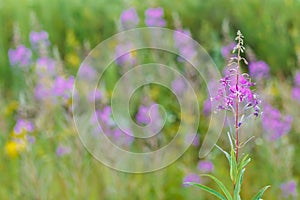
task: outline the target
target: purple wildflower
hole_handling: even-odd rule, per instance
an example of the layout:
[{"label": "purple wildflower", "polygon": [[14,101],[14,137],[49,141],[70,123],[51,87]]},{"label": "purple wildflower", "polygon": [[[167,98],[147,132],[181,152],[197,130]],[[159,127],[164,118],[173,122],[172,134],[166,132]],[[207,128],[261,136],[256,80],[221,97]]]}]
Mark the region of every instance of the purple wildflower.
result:
[{"label": "purple wildflower", "polygon": [[264,78],[268,78],[269,77],[269,73],[270,69],[268,65],[263,61],[253,61],[255,62],[250,62],[248,66],[249,68],[249,72],[250,76],[256,79],[256,80],[260,80]]},{"label": "purple wildflower", "polygon": [[92,91],[88,96],[88,101],[91,102],[97,101],[101,99],[102,98],[102,94],[100,90],[94,90],[96,91]]},{"label": "purple wildflower", "polygon": [[47,32],[45,31],[38,32],[32,31],[30,34],[30,41],[32,45],[33,46],[35,47],[39,45],[39,44],[48,45],[49,45],[49,42],[48,37],[49,37]]},{"label": "purple wildflower", "polygon": [[292,197],[296,198],[298,196],[297,191],[297,183],[293,180],[291,181],[289,181],[281,184],[280,189],[281,187],[282,194],[284,198]]},{"label": "purple wildflower", "polygon": [[231,53],[233,49],[236,45],[237,44],[233,42],[228,45],[222,47],[221,52],[222,55],[224,59],[229,59],[231,55]]},{"label": "purple wildflower", "polygon": [[[238,103],[243,105],[245,110],[246,109],[253,108],[253,112],[256,117],[259,114],[260,110],[259,106],[260,100],[258,99],[258,95],[251,90],[251,87],[255,85],[252,83],[248,74],[241,74],[234,69],[230,69],[228,74],[220,80],[220,86],[218,90],[217,91],[217,95],[211,100],[217,101],[218,105],[218,109],[225,110],[230,110],[230,111],[234,110],[234,106],[236,103],[237,99]],[[238,73],[239,79],[238,83],[237,84],[236,78],[236,74]]]},{"label": "purple wildflower", "polygon": [[210,115],[211,111],[212,111],[211,96],[215,97],[218,94],[213,92],[218,91],[219,88],[219,84],[214,81],[210,81],[207,85],[208,89],[208,91],[212,93],[213,94],[209,94],[209,97],[204,101],[203,110],[204,115],[206,116]]},{"label": "purple wildflower", "polygon": [[146,124],[150,123],[150,119],[151,120],[148,112],[149,110],[149,108],[143,105],[141,105],[138,110],[138,112],[136,116],[136,119],[139,124]]},{"label": "purple wildflower", "polygon": [[100,111],[99,119],[104,122],[104,123],[109,124],[111,120],[111,110],[110,106],[105,106],[101,112]]},{"label": "purple wildflower", "polygon": [[60,96],[66,99],[69,98],[72,91],[74,81],[74,77],[65,78],[61,76],[59,76],[55,79],[52,90],[54,96]]},{"label": "purple wildflower", "polygon": [[122,28],[126,30],[129,29],[135,28],[139,23],[139,18],[135,9],[136,8],[130,8],[128,9],[123,11],[120,17],[120,21]]},{"label": "purple wildflower", "polygon": [[27,141],[31,144],[34,144],[36,140],[37,139],[33,136],[27,135],[26,136]]},{"label": "purple wildflower", "polygon": [[179,29],[174,32],[174,39],[176,47],[177,47],[183,46],[187,44],[191,41],[191,34],[189,30],[185,30]]},{"label": "purple wildflower", "polygon": [[46,75],[44,74],[49,74],[54,75],[55,73],[55,61],[53,59],[46,57],[40,57],[42,58],[38,58],[36,62],[36,69],[35,69],[38,75],[41,76]]},{"label": "purple wildflower", "polygon": [[47,99],[52,96],[52,89],[51,87],[47,85],[42,83],[38,83],[35,88],[34,94],[36,99],[38,100],[42,100]]},{"label": "purple wildflower", "polygon": [[294,87],[292,90],[292,98],[295,100],[300,102],[300,87]]},{"label": "purple wildflower", "polygon": [[94,111],[92,115],[90,120],[92,124],[93,128],[93,135],[97,135],[100,132],[104,131],[104,134],[108,135],[106,136],[111,136],[115,134],[112,132],[111,128],[114,124],[111,117],[111,110],[110,106],[105,106],[102,110],[98,109]]},{"label": "purple wildflower", "polygon": [[291,125],[293,120],[291,116],[287,115],[288,116],[283,116],[280,112],[280,111],[274,108],[270,105],[265,105],[264,108],[264,112],[262,116],[262,126],[264,130],[268,133],[267,138],[267,139],[272,140],[276,140],[278,139],[289,132],[291,128]]},{"label": "purple wildflower", "polygon": [[203,107],[203,113],[205,116],[209,116],[211,112],[211,103],[210,99],[206,99],[204,102]]},{"label": "purple wildflower", "polygon": [[174,80],[171,85],[172,89],[173,92],[178,95],[182,95],[186,89],[186,84],[184,79],[182,78],[178,78]]},{"label": "purple wildflower", "polygon": [[300,87],[300,71],[298,71],[295,76],[294,81],[296,86],[299,87]]},{"label": "purple wildflower", "polygon": [[199,134],[195,133],[196,134],[190,133],[189,133],[185,135],[185,142],[186,144],[190,144],[191,143],[194,147],[198,147],[200,144],[200,139]]},{"label": "purple wildflower", "polygon": [[117,46],[115,51],[116,63],[120,66],[127,65],[125,64],[133,65],[137,62],[136,61],[134,54],[134,48],[132,44],[128,43],[126,44],[120,44]]},{"label": "purple wildflower", "polygon": [[182,59],[191,60],[196,56],[196,50],[192,38],[191,40],[191,35],[190,31],[186,30],[183,30],[179,29],[174,32],[174,37],[175,45],[178,49],[180,54],[179,61],[182,61]]},{"label": "purple wildflower", "polygon": [[93,123],[97,123],[98,121],[98,116],[100,116],[101,110],[95,110],[92,115],[91,118],[91,122]]},{"label": "purple wildflower", "polygon": [[197,167],[198,170],[204,173],[212,172],[214,168],[214,166],[212,162],[210,161],[199,161]]},{"label": "purple wildflower", "polygon": [[60,157],[71,153],[71,149],[72,148],[68,147],[62,145],[59,145],[56,150],[56,155]]},{"label": "purple wildflower", "polygon": [[24,131],[29,132],[33,132],[34,128],[34,127],[33,123],[23,119],[18,119],[16,124],[14,128],[14,133],[16,134],[20,134]]},{"label": "purple wildflower", "polygon": [[85,80],[91,80],[89,81],[95,80],[96,76],[97,78],[97,73],[95,69],[92,67],[88,65],[84,65],[82,66],[81,66],[79,71],[78,74],[79,77]]},{"label": "purple wildflower", "polygon": [[126,133],[124,133],[121,129],[117,128],[115,129],[114,130],[112,134],[113,135],[113,139],[115,140],[117,144],[125,145],[129,145],[133,142],[134,138],[132,135],[133,135],[131,131],[132,130],[126,130]]},{"label": "purple wildflower", "polygon": [[109,125],[113,125],[113,123],[111,119],[111,110],[110,106],[106,106],[101,110],[96,110],[93,114],[91,118],[91,122],[95,124],[98,123],[98,119],[102,128],[103,125],[111,126]]},{"label": "purple wildflower", "polygon": [[163,123],[158,107],[158,105],[154,104],[153,104],[148,107],[143,105],[142,105],[139,107],[138,112],[136,115],[136,119],[137,123],[141,125],[145,125],[149,126],[149,131],[151,131],[153,133],[157,133],[161,130]]},{"label": "purple wildflower", "polygon": [[15,65],[22,67],[28,66],[30,63],[32,54],[31,50],[27,48],[23,45],[19,45],[14,51],[14,49],[10,49],[8,53],[10,64],[13,66],[17,66]]},{"label": "purple wildflower", "polygon": [[200,183],[201,181],[200,176],[196,174],[192,173],[187,175],[183,178],[183,186],[185,187],[190,185],[186,184],[189,182]]},{"label": "purple wildflower", "polygon": [[110,106],[106,106],[101,110],[96,110],[93,114],[91,120],[92,123],[98,123],[98,119],[101,123],[104,123],[106,125],[112,125],[111,114],[111,108]]},{"label": "purple wildflower", "polygon": [[159,8],[150,8],[146,10],[145,15],[146,16],[145,20],[145,24],[149,27],[164,27],[166,25],[166,21],[162,18],[164,17],[164,12],[163,8],[157,7]]},{"label": "purple wildflower", "polygon": [[295,100],[300,102],[300,71],[298,71],[295,76],[294,81],[295,85],[293,89],[292,90],[292,98]]},{"label": "purple wildflower", "polygon": [[136,117],[137,122],[142,125],[143,124],[149,124],[151,121],[152,120],[160,119],[161,116],[160,115],[158,108],[159,107],[154,104],[148,107],[143,105],[140,106],[137,114]]}]

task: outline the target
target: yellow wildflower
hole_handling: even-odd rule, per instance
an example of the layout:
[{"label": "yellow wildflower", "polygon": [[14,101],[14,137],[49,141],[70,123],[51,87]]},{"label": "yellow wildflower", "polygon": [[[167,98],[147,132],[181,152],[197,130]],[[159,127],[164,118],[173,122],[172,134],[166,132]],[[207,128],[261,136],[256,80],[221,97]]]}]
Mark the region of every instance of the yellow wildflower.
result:
[{"label": "yellow wildflower", "polygon": [[16,101],[11,101],[13,102],[10,102],[4,111],[4,115],[7,116],[11,115],[14,111],[16,111],[19,105],[20,104]]},{"label": "yellow wildflower", "polygon": [[79,57],[74,53],[71,53],[66,55],[66,60],[71,66],[76,68],[79,67],[80,61]]},{"label": "yellow wildflower", "polygon": [[16,157],[20,152],[24,151],[26,146],[25,142],[21,141],[22,142],[10,141],[8,142],[7,142],[5,146],[5,150],[8,156],[12,158]]}]

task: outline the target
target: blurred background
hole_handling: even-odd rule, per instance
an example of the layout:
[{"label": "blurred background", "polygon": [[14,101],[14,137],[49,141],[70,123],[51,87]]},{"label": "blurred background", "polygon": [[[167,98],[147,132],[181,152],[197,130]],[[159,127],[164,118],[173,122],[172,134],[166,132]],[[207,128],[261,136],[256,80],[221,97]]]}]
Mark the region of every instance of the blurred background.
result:
[{"label": "blurred background", "polygon": [[[145,174],[132,174],[122,173],[106,167],[91,156],[81,144],[72,121],[71,104],[71,93],[73,82],[80,64],[92,49],[102,41],[117,33],[131,28],[156,26],[177,30],[192,37],[204,47],[221,72],[229,59],[237,30],[241,30],[245,37],[246,57],[249,62],[249,66],[243,66],[243,70],[249,73],[256,82],[256,92],[262,96],[263,102],[262,108],[263,114],[258,119],[249,121],[242,131],[246,139],[253,135],[256,137],[242,151],[251,154],[252,161],[247,169],[243,186],[242,199],[250,199],[264,184],[273,186],[266,193],[264,199],[298,199],[299,165],[300,143],[300,126],[297,122],[300,118],[300,0],[274,0],[270,1],[252,0],[237,1],[229,0],[190,0],[180,1],[158,0],[147,1],[129,0],[84,0],[49,1],[37,0],[0,0],[0,7],[0,127],[0,199],[103,199],[107,200],[124,199],[179,199],[202,200],[215,198],[195,188],[186,187],[182,182],[191,180],[215,187],[213,183],[198,175],[202,173],[212,173],[230,186],[230,181],[226,159],[216,148],[204,159],[198,159],[199,146],[206,131],[210,113],[206,95],[198,95],[202,115],[199,128],[194,143],[182,157],[170,166],[159,171]],[[139,100],[142,95],[138,93],[132,101],[132,117],[139,124],[148,124],[147,109],[154,103],[160,103],[167,109],[169,118],[164,129],[165,137],[159,140],[165,142],[170,140],[172,131],[176,130],[180,121],[180,112],[176,98],[162,88],[154,85],[140,89],[149,95],[145,100]],[[150,51],[139,53],[133,52],[116,60],[108,74],[105,86],[95,98],[99,100],[99,115],[101,120],[108,124],[111,131],[111,137],[116,137],[118,130],[110,124],[110,108],[105,106],[110,98],[112,87],[120,75],[116,69],[123,69],[137,63],[158,62],[161,54]],[[174,56],[163,56],[163,61],[176,66],[184,72],[190,66]],[[122,138],[123,148],[138,149],[146,145],[126,138]],[[119,48],[126,48],[122,43],[108,50],[117,56]],[[183,90],[180,80],[174,80],[173,89]],[[225,149],[229,148],[227,140],[222,139],[217,143]],[[151,140],[148,149],[152,150],[158,147]],[[188,47],[187,56],[194,56],[192,50]],[[91,76],[95,73],[91,70],[86,72],[86,76]],[[205,93],[205,86],[198,89]],[[179,49],[190,45],[184,43]],[[158,110],[156,119],[160,119]],[[201,83],[194,82],[195,86]]]}]

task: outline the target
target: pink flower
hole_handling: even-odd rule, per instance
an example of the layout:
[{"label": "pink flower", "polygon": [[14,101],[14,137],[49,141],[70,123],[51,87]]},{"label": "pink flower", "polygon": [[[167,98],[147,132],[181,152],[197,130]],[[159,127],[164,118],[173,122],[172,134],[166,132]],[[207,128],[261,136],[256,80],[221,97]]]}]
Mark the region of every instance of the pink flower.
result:
[{"label": "pink flower", "polygon": [[190,185],[186,184],[189,182],[200,183],[201,181],[200,176],[196,174],[192,173],[187,175],[183,178],[183,186],[185,187]]},{"label": "pink flower", "polygon": [[120,20],[122,28],[126,30],[129,29],[135,28],[139,23],[139,18],[135,9],[136,8],[130,8],[128,9],[123,11],[120,17]]},{"label": "pink flower", "polygon": [[16,49],[10,49],[8,53],[10,63],[13,67],[14,66],[18,65],[16,66],[24,67],[29,65],[31,60],[32,54],[31,50],[27,48],[23,45],[19,45]]},{"label": "pink flower", "polygon": [[163,19],[164,15],[164,11],[163,8],[157,7],[159,8],[150,8],[146,10],[145,15],[146,16],[145,20],[145,24],[150,27],[164,27],[166,25],[166,21]]},{"label": "pink flower", "polygon": [[205,173],[212,172],[214,168],[214,166],[212,162],[211,161],[207,161],[203,160],[204,161],[199,161],[197,167],[197,169],[203,173]]},{"label": "pink flower", "polygon": [[14,132],[17,134],[21,134],[23,130],[24,131],[29,132],[33,132],[34,128],[34,127],[33,123],[23,119],[18,119],[16,124],[14,128]]}]

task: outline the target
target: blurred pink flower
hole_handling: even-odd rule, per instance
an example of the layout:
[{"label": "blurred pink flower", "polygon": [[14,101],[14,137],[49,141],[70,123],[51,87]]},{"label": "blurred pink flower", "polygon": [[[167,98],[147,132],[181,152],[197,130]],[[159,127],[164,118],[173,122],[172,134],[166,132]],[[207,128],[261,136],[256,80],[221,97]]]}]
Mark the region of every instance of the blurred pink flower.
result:
[{"label": "blurred pink flower", "polygon": [[139,18],[135,9],[136,8],[130,8],[128,9],[123,11],[120,17],[120,20],[122,28],[126,30],[129,29],[135,28],[139,23]]},{"label": "blurred pink flower", "polygon": [[69,147],[67,147],[63,145],[59,145],[56,150],[56,155],[59,157],[66,155],[71,153],[71,148]]},{"label": "blurred pink flower", "polygon": [[197,53],[194,45],[193,40],[191,37],[191,34],[189,30],[185,30],[179,29],[174,32],[174,36],[175,46],[178,48],[179,52],[179,56],[178,60],[180,61],[187,60],[191,60],[195,57]]},{"label": "blurred pink flower", "polygon": [[172,90],[175,94],[182,95],[186,89],[186,87],[187,87],[185,82],[183,78],[178,78],[174,80],[171,85],[172,89]]},{"label": "blurred pink flower", "polygon": [[21,131],[32,132],[34,131],[34,126],[32,122],[22,119],[18,119],[16,124],[14,128],[15,135],[16,134],[20,134],[23,132]]},{"label": "blurred pink flower", "polygon": [[54,75],[56,73],[55,70],[55,61],[53,59],[46,57],[41,57],[39,58],[38,58],[36,62],[36,66],[35,70],[39,76],[52,75]]},{"label": "blurred pink flower", "polygon": [[256,79],[256,80],[260,80],[265,78],[269,78],[270,68],[264,61],[256,61],[252,62],[249,62],[248,68],[249,66],[249,72],[250,76]]},{"label": "blurred pink flower", "polygon": [[233,48],[237,45],[235,44],[237,43],[233,42],[227,45],[222,47],[221,49],[221,53],[224,59],[229,59],[233,50]]},{"label": "blurred pink flower", "polygon": [[32,31],[30,34],[29,38],[30,38],[31,45],[35,47],[38,45],[42,43],[44,45],[49,45],[50,41],[49,43],[48,37],[49,37],[47,32],[46,31],[42,31],[38,32]]},{"label": "blurred pink flower", "polygon": [[72,92],[74,81],[74,77],[71,76],[67,78],[61,77],[63,76],[58,76],[55,80],[52,89],[52,93],[54,96],[58,96],[62,97],[66,99],[70,97]]},{"label": "blurred pink flower", "polygon": [[136,63],[136,59],[133,52],[134,52],[134,46],[130,43],[126,43],[122,44],[122,43],[116,47],[115,54],[115,61],[119,66],[128,65],[134,65]]},{"label": "blurred pink flower", "polygon": [[204,161],[199,161],[197,167],[197,169],[203,173],[208,173],[213,171],[214,167],[213,163],[211,161],[203,160]]},{"label": "blurred pink flower", "polygon": [[281,187],[282,194],[284,198],[294,197],[292,198],[295,199],[296,199],[298,195],[297,190],[297,183],[293,180],[286,182],[281,184],[280,189]]},{"label": "blurred pink flower", "polygon": [[296,86],[300,87],[300,71],[298,71],[295,76],[294,81]]},{"label": "blurred pink flower", "polygon": [[267,134],[266,135],[267,139],[272,140],[276,140],[286,134],[290,131],[293,119],[291,116],[287,115],[285,116],[281,114],[279,110],[274,108],[270,105],[269,106],[268,104],[264,106],[264,112],[262,115],[262,126],[265,131]]},{"label": "blurred pink flower", "polygon": [[187,175],[183,178],[183,186],[185,187],[190,186],[187,184],[188,182],[201,183],[201,180],[199,175],[192,173]]},{"label": "blurred pink flower", "polygon": [[26,48],[24,45],[20,45],[15,49],[9,49],[9,50],[8,54],[10,63],[13,67],[14,66],[18,65],[16,66],[24,67],[30,65],[32,53],[30,49]]},{"label": "blurred pink flower", "polygon": [[146,10],[145,15],[145,24],[149,27],[164,27],[166,25],[166,21],[163,19],[164,15],[164,11],[163,8],[159,7],[155,8],[150,8]]}]

